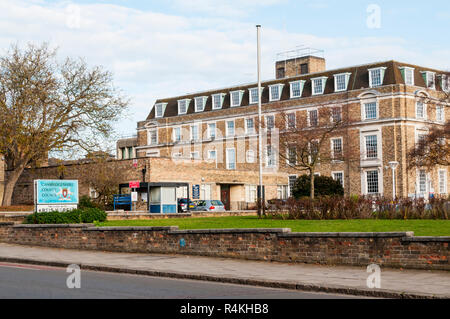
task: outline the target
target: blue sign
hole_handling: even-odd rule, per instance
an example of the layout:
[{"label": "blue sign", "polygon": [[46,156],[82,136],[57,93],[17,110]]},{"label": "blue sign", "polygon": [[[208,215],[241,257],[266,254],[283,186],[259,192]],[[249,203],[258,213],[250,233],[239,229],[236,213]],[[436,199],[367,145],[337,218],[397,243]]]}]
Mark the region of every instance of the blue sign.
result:
[{"label": "blue sign", "polygon": [[193,185],[193,189],[192,198],[195,199],[200,199],[200,185]]},{"label": "blue sign", "polygon": [[79,197],[78,196],[78,180],[35,180],[35,201],[37,205],[48,204],[68,205],[73,204],[78,204]]}]

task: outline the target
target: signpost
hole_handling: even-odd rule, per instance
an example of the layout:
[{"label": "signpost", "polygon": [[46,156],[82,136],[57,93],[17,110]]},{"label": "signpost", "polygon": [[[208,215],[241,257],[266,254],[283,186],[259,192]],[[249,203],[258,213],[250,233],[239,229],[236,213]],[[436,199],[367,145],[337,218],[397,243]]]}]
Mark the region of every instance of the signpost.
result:
[{"label": "signpost", "polygon": [[77,208],[79,202],[78,189],[78,180],[34,180],[35,204],[35,208],[36,212],[60,211],[61,212],[69,211]]}]

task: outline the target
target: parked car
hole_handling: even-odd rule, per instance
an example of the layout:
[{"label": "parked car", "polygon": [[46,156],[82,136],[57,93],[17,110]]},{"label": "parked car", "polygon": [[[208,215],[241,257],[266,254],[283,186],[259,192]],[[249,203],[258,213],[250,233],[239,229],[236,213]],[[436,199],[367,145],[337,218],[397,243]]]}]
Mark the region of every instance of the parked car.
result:
[{"label": "parked car", "polygon": [[196,202],[198,203],[197,204],[193,211],[204,211],[219,212],[226,211],[224,204],[219,200],[200,200]]},{"label": "parked car", "polygon": [[178,212],[184,212],[188,210],[187,204],[189,200],[189,210],[194,210],[196,206],[194,202],[192,200],[185,198],[179,198],[178,201]]}]

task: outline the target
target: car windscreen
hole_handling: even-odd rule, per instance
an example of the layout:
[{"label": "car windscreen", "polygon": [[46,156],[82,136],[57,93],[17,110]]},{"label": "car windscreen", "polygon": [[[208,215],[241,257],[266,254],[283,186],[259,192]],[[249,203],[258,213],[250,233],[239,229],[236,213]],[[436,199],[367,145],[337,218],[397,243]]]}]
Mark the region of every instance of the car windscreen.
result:
[{"label": "car windscreen", "polygon": [[211,203],[211,205],[219,206],[223,206],[223,203],[221,201],[217,200],[212,200]]}]

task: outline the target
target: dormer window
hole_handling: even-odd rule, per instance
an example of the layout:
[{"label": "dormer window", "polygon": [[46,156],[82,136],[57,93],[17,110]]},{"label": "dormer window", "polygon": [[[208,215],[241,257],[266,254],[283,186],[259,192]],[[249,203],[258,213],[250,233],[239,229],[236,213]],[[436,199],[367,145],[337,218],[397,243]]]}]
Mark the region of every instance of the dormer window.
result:
[{"label": "dormer window", "polygon": [[186,114],[190,101],[189,99],[184,99],[182,100],[178,100],[178,113],[179,115]]},{"label": "dormer window", "polygon": [[164,115],[165,109],[167,105],[167,103],[159,103],[155,105],[155,118],[162,118]]},{"label": "dormer window", "polygon": [[220,94],[216,94],[212,95],[212,108],[213,110],[220,109],[222,108],[223,102],[225,95],[224,93],[218,93]]},{"label": "dormer window", "polygon": [[283,87],[284,87],[284,84],[276,84],[274,85],[270,85],[269,88],[270,97],[269,98],[270,101],[276,101],[280,100]]},{"label": "dormer window", "polygon": [[425,82],[427,88],[435,89],[435,73],[433,72],[428,71],[425,71],[421,72]]},{"label": "dormer window", "polygon": [[370,88],[378,87],[383,85],[383,83],[386,67],[381,67],[377,68],[369,69],[369,84]]},{"label": "dormer window", "polygon": [[339,74],[335,74],[334,76],[335,86],[335,92],[347,91],[345,90],[347,90],[350,77],[351,73],[343,73]]},{"label": "dormer window", "polygon": [[202,96],[204,97],[196,97],[195,100],[195,112],[202,112],[204,110],[207,98],[208,97]]},{"label": "dormer window", "polygon": [[230,106],[232,107],[236,107],[241,105],[242,98],[243,94],[244,91],[240,90],[238,91],[234,91],[230,93],[230,101],[231,99]]},{"label": "dormer window", "polygon": [[400,67],[401,72],[405,83],[405,85],[414,85],[414,68],[408,67]]},{"label": "dormer window", "polygon": [[298,81],[290,82],[290,98],[298,98],[302,96],[305,80],[302,80]]},{"label": "dormer window", "polygon": [[446,75],[442,75],[441,78],[441,86],[443,91],[448,92],[450,91],[450,76]]},{"label": "dormer window", "polygon": [[[257,87],[255,88],[250,88],[249,91],[249,104],[257,104],[258,102],[258,89]],[[264,88],[262,86],[261,88],[261,95]]]},{"label": "dormer window", "polygon": [[315,78],[311,79],[312,83],[312,95],[319,95],[324,93],[327,77],[318,77],[320,78]]}]

